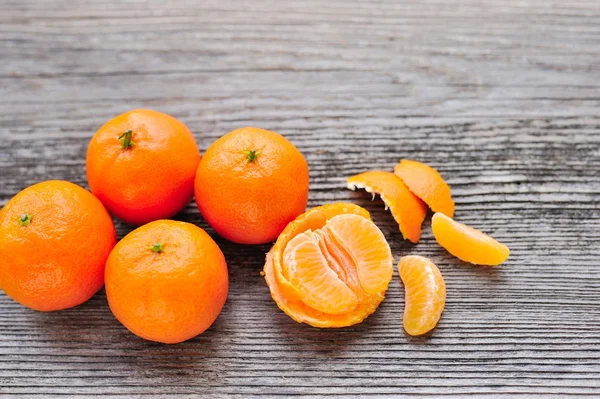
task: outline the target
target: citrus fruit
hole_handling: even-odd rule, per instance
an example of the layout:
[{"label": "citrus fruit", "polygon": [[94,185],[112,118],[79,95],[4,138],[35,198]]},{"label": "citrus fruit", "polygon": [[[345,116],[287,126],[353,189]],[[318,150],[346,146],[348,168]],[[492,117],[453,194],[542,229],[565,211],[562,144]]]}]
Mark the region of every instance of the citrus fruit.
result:
[{"label": "citrus fruit", "polygon": [[154,220],[171,217],[181,210],[192,199],[194,177],[200,158],[200,153],[191,132],[184,124],[171,116],[153,110],[137,109],[122,114],[112,119],[102,126],[93,137],[88,147],[86,164],[88,181],[92,192],[98,197],[112,214],[129,224],[140,225]]},{"label": "citrus fruit", "polygon": [[207,150],[198,167],[195,183],[195,196],[198,207],[203,216],[218,234],[231,241],[244,244],[259,244],[274,241],[288,223],[305,210],[308,199],[309,176],[307,163],[300,151],[284,137],[271,131],[250,127],[245,127],[230,132],[215,141]]},{"label": "citrus fruit", "polygon": [[134,334],[148,340],[171,344],[185,341],[205,331],[216,319],[226,301],[228,290],[228,275],[226,261],[219,247],[203,229],[189,223],[166,220],[158,220],[140,227],[128,234],[117,244],[107,260],[105,275],[107,299],[111,310],[117,319]]},{"label": "citrus fruit", "polygon": [[383,299],[393,273],[393,258],[388,244],[383,234],[371,220],[367,211],[356,205],[345,203],[334,203],[314,208],[299,216],[286,227],[267,256],[263,274],[270,289],[272,297],[280,308],[294,320],[316,327],[342,327],[359,323],[376,310]]},{"label": "citrus fruit", "polygon": [[411,160],[403,159],[395,167],[394,173],[401,178],[408,188],[421,199],[435,212],[441,212],[452,218],[454,212],[455,206],[449,186],[443,179],[437,170],[423,163]]},{"label": "citrus fruit", "polygon": [[419,256],[405,256],[400,259],[398,266],[399,275],[405,287],[405,308],[403,320],[404,328],[407,333],[414,336],[425,334],[434,328],[438,322],[444,309],[446,297],[446,289],[444,280],[438,268],[429,259]]},{"label": "citrus fruit", "polygon": [[53,311],[72,307],[87,301],[103,286],[105,262],[116,241],[116,233],[110,216],[100,201],[85,189],[67,181],[47,181],[27,187],[10,200],[0,211],[0,286],[8,296],[27,307],[41,311]]},{"label": "citrus fruit", "polygon": [[442,213],[435,213],[432,219],[432,228],[434,236],[437,242],[451,254],[463,261],[479,265],[495,266],[501,264],[509,257],[510,251],[508,247],[480,231],[455,221]]},{"label": "citrus fruit", "polygon": [[419,241],[421,233],[421,226],[425,218],[427,210],[425,204],[407,188],[400,178],[389,172],[373,170],[353,176],[347,179],[348,189],[355,190],[356,188],[365,189],[368,193],[379,194],[386,206],[391,211],[392,215],[398,224],[403,237],[414,243]]}]

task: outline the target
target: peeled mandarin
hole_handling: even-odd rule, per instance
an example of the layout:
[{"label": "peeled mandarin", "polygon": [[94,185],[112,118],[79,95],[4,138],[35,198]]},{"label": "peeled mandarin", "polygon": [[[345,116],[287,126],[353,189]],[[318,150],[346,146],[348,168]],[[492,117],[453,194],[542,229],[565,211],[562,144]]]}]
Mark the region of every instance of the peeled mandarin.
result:
[{"label": "peeled mandarin", "polygon": [[286,227],[267,256],[263,274],[278,307],[295,320],[316,327],[342,327],[359,323],[375,311],[383,299],[393,273],[392,265],[393,259],[390,248],[383,234],[370,219],[367,211],[353,204],[337,203],[314,208],[299,216]]}]

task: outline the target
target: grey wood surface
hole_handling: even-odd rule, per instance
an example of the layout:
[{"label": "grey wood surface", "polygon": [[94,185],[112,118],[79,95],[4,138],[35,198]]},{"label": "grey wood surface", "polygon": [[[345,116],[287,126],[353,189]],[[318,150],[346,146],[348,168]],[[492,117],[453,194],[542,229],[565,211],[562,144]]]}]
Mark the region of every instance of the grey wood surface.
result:
[{"label": "grey wood surface", "polygon": [[[311,178],[309,207],[342,199],[366,206],[388,239],[396,259],[405,254],[427,255],[439,266],[447,282],[448,304],[437,329],[428,337],[410,338],[402,330],[403,289],[396,273],[382,307],[363,324],[339,330],[321,330],[298,324],[279,311],[259,273],[269,246],[239,246],[216,237],[228,260],[231,287],[228,302],[214,326],[201,336],[175,347],[146,342],[128,333],[109,312],[103,290],[78,308],[49,314],[27,310],[0,293],[0,397],[145,397],[253,398],[258,397],[600,397],[600,4],[598,0],[382,1],[234,1],[0,0],[0,205],[29,184],[48,179],[67,179],[86,187],[84,154],[91,135],[108,119],[131,108],[144,107],[165,111],[181,119],[193,131],[202,151],[219,136],[237,127],[252,125],[281,132],[300,148],[309,162]],[[367,194],[345,190],[345,177],[373,168],[390,170],[401,157],[418,159],[437,167],[450,184],[457,204],[456,218],[492,234],[513,249],[509,261],[498,269],[472,267],[452,258],[436,245],[427,222],[419,245],[403,242],[390,214]],[[208,228],[192,202],[177,218]],[[119,238],[131,229],[117,222]]]}]

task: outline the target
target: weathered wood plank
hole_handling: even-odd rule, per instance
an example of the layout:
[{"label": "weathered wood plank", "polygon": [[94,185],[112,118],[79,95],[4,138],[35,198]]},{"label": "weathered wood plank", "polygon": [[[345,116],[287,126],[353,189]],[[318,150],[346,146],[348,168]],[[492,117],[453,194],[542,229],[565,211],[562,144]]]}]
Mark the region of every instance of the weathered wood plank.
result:
[{"label": "weathered wood plank", "polygon": [[[600,397],[600,94],[600,8],[597,1],[477,1],[377,2],[345,1],[237,2],[176,0],[166,5],[159,1],[5,0],[0,3],[0,205],[24,187],[45,179],[68,179],[85,187],[85,150],[91,134],[109,118],[134,107],[149,107],[173,114],[190,126],[203,152],[219,135],[242,125],[255,125],[282,132],[300,148],[310,164],[311,184],[309,207],[332,201],[353,201],[367,208],[390,242],[394,255],[419,254],[431,257],[444,274],[448,289],[448,304],[438,327],[430,337],[410,338],[403,333],[401,320],[405,295],[396,273],[381,309],[361,325],[339,330],[319,330],[294,323],[275,306],[259,273],[268,246],[238,246],[215,236],[229,263],[231,286],[228,302],[214,326],[200,337],[174,347],[145,342],[131,335],[112,317],[102,291],[81,307],[47,315],[24,309],[0,292],[0,397],[147,398],[370,397]],[[369,194],[345,190],[345,177],[372,168],[390,170],[401,157],[417,158],[438,168],[451,185],[457,205],[457,218],[496,236],[511,247],[511,259],[499,269],[475,268],[453,259],[435,244],[427,221],[422,240],[416,247],[402,241],[396,225],[379,200],[371,202]],[[191,202],[177,218],[196,223],[214,235]],[[131,228],[117,222],[120,238]]]}]

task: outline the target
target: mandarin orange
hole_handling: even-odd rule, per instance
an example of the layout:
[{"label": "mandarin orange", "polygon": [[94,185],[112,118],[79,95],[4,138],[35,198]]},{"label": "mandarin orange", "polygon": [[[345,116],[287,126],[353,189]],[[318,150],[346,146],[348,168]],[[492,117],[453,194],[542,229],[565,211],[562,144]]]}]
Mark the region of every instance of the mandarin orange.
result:
[{"label": "mandarin orange", "polygon": [[259,244],[274,241],[288,223],[305,210],[308,199],[309,171],[306,161],[298,149],[284,137],[271,131],[250,127],[246,127],[231,131],[214,142],[207,150],[198,167],[195,183],[195,196],[197,205],[202,215],[218,234],[233,242],[247,244]]},{"label": "mandarin orange", "polygon": [[53,311],[72,307],[87,301],[103,286],[105,262],[116,241],[116,235],[112,220],[101,202],[88,191],[72,183],[64,181],[47,181],[27,187],[10,200],[0,211],[0,286],[6,294],[21,304],[39,311]]},{"label": "mandarin orange", "polygon": [[228,291],[228,275],[226,261],[219,247],[203,229],[189,223],[166,220],[158,220],[140,227],[128,234],[117,244],[107,260],[105,275],[107,299],[111,310],[117,319],[134,334],[148,340],[172,344],[187,340],[201,333],[211,326],[219,314],[226,300]]},{"label": "mandarin orange", "polygon": [[122,114],[110,120],[100,128],[89,143],[86,162],[87,176],[91,190],[103,203],[114,216],[130,224],[139,225],[155,220],[172,217],[190,202],[193,194],[193,183],[200,156],[199,150],[192,134],[183,123],[169,115],[152,110],[138,109]]}]

